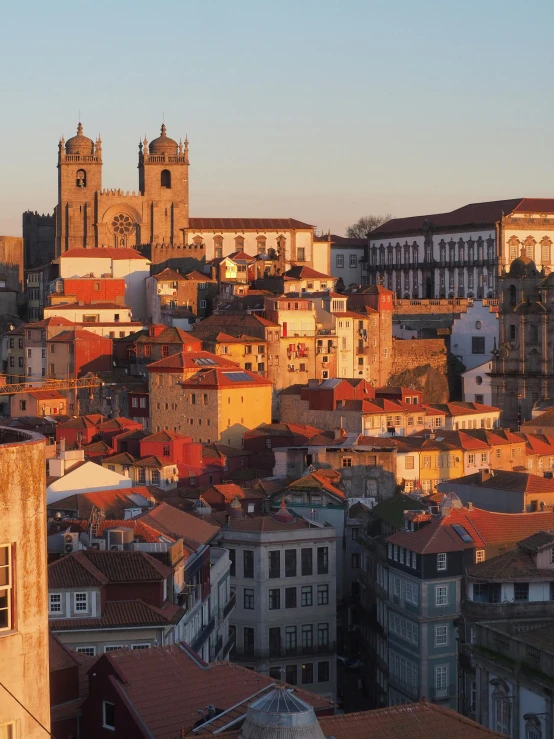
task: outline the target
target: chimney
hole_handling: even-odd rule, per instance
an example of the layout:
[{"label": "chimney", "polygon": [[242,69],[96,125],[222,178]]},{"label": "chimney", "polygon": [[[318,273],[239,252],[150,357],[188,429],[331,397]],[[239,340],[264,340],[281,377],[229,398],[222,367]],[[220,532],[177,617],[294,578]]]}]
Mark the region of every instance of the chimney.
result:
[{"label": "chimney", "polygon": [[335,427],[333,431],[334,431],[334,440],[337,441],[341,441],[344,435],[344,430],[341,423],[341,427]]},{"label": "chimney", "polygon": [[59,449],[60,453],[64,453],[66,449],[66,442],[65,437],[62,437],[59,443]]},{"label": "chimney", "polygon": [[473,505],[473,504],[470,500],[467,504],[467,507],[469,511],[470,511],[474,510]]},{"label": "chimney", "polygon": [[240,502],[236,496],[230,504],[229,509],[229,517],[235,519],[239,519],[243,518],[243,511]]}]

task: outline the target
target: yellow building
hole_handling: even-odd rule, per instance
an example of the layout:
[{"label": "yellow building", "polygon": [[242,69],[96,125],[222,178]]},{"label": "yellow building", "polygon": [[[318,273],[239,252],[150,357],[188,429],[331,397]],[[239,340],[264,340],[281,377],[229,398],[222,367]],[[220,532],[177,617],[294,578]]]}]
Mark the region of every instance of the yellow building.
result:
[{"label": "yellow building", "polygon": [[415,484],[425,492],[432,493],[440,482],[461,477],[464,473],[464,456],[462,450],[454,444],[448,443],[444,441],[421,436],[417,437],[403,437],[402,441],[403,447],[410,450],[407,454],[419,457],[419,465],[414,463],[414,467],[419,467],[419,477]]},{"label": "yellow building", "polygon": [[251,336],[243,336],[237,337],[221,332],[202,335],[203,348],[207,351],[235,362],[245,370],[255,372],[265,377],[267,376],[268,346],[270,342]]},{"label": "yellow building", "polygon": [[262,424],[271,422],[272,382],[229,361],[222,367],[217,364],[225,359],[214,357],[211,361],[204,359],[197,372],[190,376],[174,357],[169,357],[148,365],[149,379],[151,426],[153,432],[168,430],[185,434],[200,442],[218,442],[241,448],[244,433]]}]

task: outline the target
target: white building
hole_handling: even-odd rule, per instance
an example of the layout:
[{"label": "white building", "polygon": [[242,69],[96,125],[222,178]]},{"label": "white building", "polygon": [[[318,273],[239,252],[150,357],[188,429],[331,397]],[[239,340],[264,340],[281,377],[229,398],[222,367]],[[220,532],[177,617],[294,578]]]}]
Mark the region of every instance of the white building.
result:
[{"label": "white building", "polygon": [[220,530],[219,541],[229,551],[231,562],[231,582],[236,598],[236,608],[231,618],[231,627],[235,633],[236,645],[230,659],[246,664],[257,671],[330,697],[336,694],[336,534],[332,527],[296,518],[283,508],[273,516],[244,518],[239,505],[233,505],[225,526]]},{"label": "white building", "polygon": [[48,460],[48,472],[46,493],[47,499],[47,504],[56,502],[74,494],[104,490],[113,490],[119,488],[129,488],[133,486],[132,480],[127,476],[119,474],[93,462],[85,461],[83,449],[69,450],[61,447],[56,456]]},{"label": "white building", "polygon": [[492,391],[490,373],[492,370],[492,360],[488,360],[463,373],[463,396],[465,402],[470,402],[481,403],[485,405],[492,405]]},{"label": "white building", "polygon": [[146,313],[146,295],[145,280],[150,274],[150,261],[134,250],[130,249],[102,248],[94,249],[71,249],[62,254],[55,262],[59,264],[60,277],[65,278],[108,275],[112,277],[125,279],[125,304],[130,308],[134,320],[144,320]]},{"label": "white building", "polygon": [[370,233],[367,269],[369,284],[380,280],[400,298],[436,298],[463,297],[486,298],[496,297],[497,279],[503,268],[520,255],[522,246],[537,265],[543,265],[549,272],[554,264],[554,199],[526,198],[468,204],[451,212],[392,219]]},{"label": "white building", "polygon": [[331,237],[331,269],[330,274],[337,279],[342,279],[344,287],[347,288],[351,285],[367,284],[367,274],[362,268],[365,264],[365,257],[368,241],[366,238],[350,238],[333,235]]},{"label": "white building", "polygon": [[451,331],[450,347],[451,353],[461,360],[467,371],[483,363],[483,359],[489,359],[494,348],[498,346],[499,336],[498,303],[496,299],[488,300],[477,300],[469,305],[467,312],[461,313],[454,318]]}]

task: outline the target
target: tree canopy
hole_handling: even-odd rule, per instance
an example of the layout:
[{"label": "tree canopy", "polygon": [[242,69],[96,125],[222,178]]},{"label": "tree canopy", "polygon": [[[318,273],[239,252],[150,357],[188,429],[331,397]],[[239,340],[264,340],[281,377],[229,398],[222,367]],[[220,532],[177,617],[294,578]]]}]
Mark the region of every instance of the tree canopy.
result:
[{"label": "tree canopy", "polygon": [[346,231],[346,236],[350,238],[365,238],[367,234],[392,218],[391,214],[388,213],[380,215],[370,215],[361,217],[357,222],[349,226]]}]

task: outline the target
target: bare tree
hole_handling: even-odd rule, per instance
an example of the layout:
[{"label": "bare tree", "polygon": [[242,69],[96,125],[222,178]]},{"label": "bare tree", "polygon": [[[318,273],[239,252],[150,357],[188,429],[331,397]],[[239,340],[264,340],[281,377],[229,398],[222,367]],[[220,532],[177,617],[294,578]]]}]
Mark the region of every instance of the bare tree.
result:
[{"label": "bare tree", "polygon": [[372,215],[361,217],[358,221],[347,228],[346,232],[346,236],[350,238],[365,238],[369,232],[373,231],[379,226],[393,218],[391,214],[387,213],[380,215]]}]

